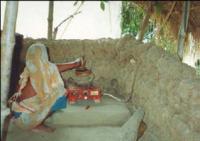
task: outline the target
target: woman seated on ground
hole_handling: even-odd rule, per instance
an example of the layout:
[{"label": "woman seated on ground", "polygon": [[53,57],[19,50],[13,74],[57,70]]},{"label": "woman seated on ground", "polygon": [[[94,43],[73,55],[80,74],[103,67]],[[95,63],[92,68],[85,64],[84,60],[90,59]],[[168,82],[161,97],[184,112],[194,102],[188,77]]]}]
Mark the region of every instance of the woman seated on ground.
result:
[{"label": "woman seated on ground", "polygon": [[[30,129],[33,131],[38,131],[42,130],[43,131],[50,132],[55,129],[49,127],[44,124],[44,121],[54,112],[58,110],[66,107],[66,100],[64,84],[59,72],[63,72],[70,69],[76,68],[81,66],[81,59],[77,59],[76,61],[67,63],[59,64],[56,65],[50,62],[49,62],[46,48],[42,43],[37,43],[30,46],[27,51],[26,58],[26,65],[23,72],[20,77],[19,86],[20,84],[19,91],[12,96],[9,101],[12,105],[11,108],[12,114],[12,118],[15,124],[20,127],[24,129]],[[12,102],[16,100],[18,102]]]}]

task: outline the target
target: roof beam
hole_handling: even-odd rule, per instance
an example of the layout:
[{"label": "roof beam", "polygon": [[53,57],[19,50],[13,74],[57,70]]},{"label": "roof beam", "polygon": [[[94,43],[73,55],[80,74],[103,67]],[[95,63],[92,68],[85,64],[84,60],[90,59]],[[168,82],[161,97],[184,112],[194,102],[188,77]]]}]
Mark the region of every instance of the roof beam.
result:
[{"label": "roof beam", "polygon": [[182,20],[180,24],[179,32],[178,37],[178,42],[177,53],[181,61],[182,61],[183,57],[184,49],[185,37],[187,30],[189,17],[190,7],[190,1],[184,1],[183,8],[182,16]]}]

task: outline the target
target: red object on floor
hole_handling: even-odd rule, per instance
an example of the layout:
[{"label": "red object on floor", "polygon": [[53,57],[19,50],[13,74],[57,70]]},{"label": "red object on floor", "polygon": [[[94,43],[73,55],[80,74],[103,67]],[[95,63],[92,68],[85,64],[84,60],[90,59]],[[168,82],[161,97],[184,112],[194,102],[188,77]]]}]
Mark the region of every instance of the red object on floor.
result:
[{"label": "red object on floor", "polygon": [[66,92],[68,100],[70,104],[73,104],[79,100],[92,100],[96,103],[100,103],[101,99],[101,92],[99,88],[92,86],[88,87],[70,87],[66,89]]}]

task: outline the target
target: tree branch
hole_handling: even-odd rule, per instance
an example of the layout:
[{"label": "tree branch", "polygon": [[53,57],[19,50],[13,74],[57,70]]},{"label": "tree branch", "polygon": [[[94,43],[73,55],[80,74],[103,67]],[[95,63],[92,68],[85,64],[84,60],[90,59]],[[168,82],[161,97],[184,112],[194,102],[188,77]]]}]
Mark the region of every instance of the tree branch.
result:
[{"label": "tree branch", "polygon": [[65,22],[70,19],[74,18],[74,16],[81,13],[81,11],[76,11],[75,13],[69,16],[61,22],[54,28],[53,37],[54,41],[56,38],[57,32],[59,27]]},{"label": "tree branch", "polygon": [[161,30],[168,20],[171,14],[174,9],[176,2],[175,0],[172,5],[170,10],[164,20],[163,24],[160,26],[159,26],[157,31],[155,35],[157,38],[159,35]]},{"label": "tree branch", "polygon": [[140,30],[138,34],[138,40],[141,41],[143,40],[146,29],[146,28],[148,25],[151,14],[152,6],[150,5],[147,10],[146,15],[144,18],[144,19],[141,25]]},{"label": "tree branch", "polygon": [[78,12],[77,12],[71,15],[58,24],[55,28],[57,28],[63,24],[63,23],[71,18],[72,18],[76,15],[82,12],[80,11]]}]

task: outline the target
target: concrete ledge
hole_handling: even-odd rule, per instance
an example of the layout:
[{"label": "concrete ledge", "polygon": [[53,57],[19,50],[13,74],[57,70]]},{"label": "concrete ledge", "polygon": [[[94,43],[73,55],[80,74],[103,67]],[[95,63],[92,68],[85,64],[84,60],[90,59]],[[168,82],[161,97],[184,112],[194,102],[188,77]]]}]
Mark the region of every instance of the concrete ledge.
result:
[{"label": "concrete ledge", "polygon": [[[96,104],[93,102],[79,102],[74,105],[70,105],[68,104],[66,109],[65,109],[60,112],[55,113],[52,117],[47,120],[47,123],[61,127],[70,126],[119,126],[126,122],[131,115],[131,114],[124,103],[121,103],[114,100],[105,96],[105,97],[102,98],[102,102],[100,104]],[[89,104],[89,108],[87,110],[86,108]]]},{"label": "concrete ledge", "polygon": [[51,133],[38,132],[38,133],[28,131],[24,131],[12,125],[8,133],[8,136],[7,141],[13,141],[13,139],[16,141],[24,141],[22,140],[31,141],[135,141],[137,136],[137,131],[139,124],[143,117],[144,113],[142,110],[138,110],[133,113],[133,115],[121,126],[114,127],[110,126],[106,126],[88,127],[57,127],[57,129],[55,132]]}]

